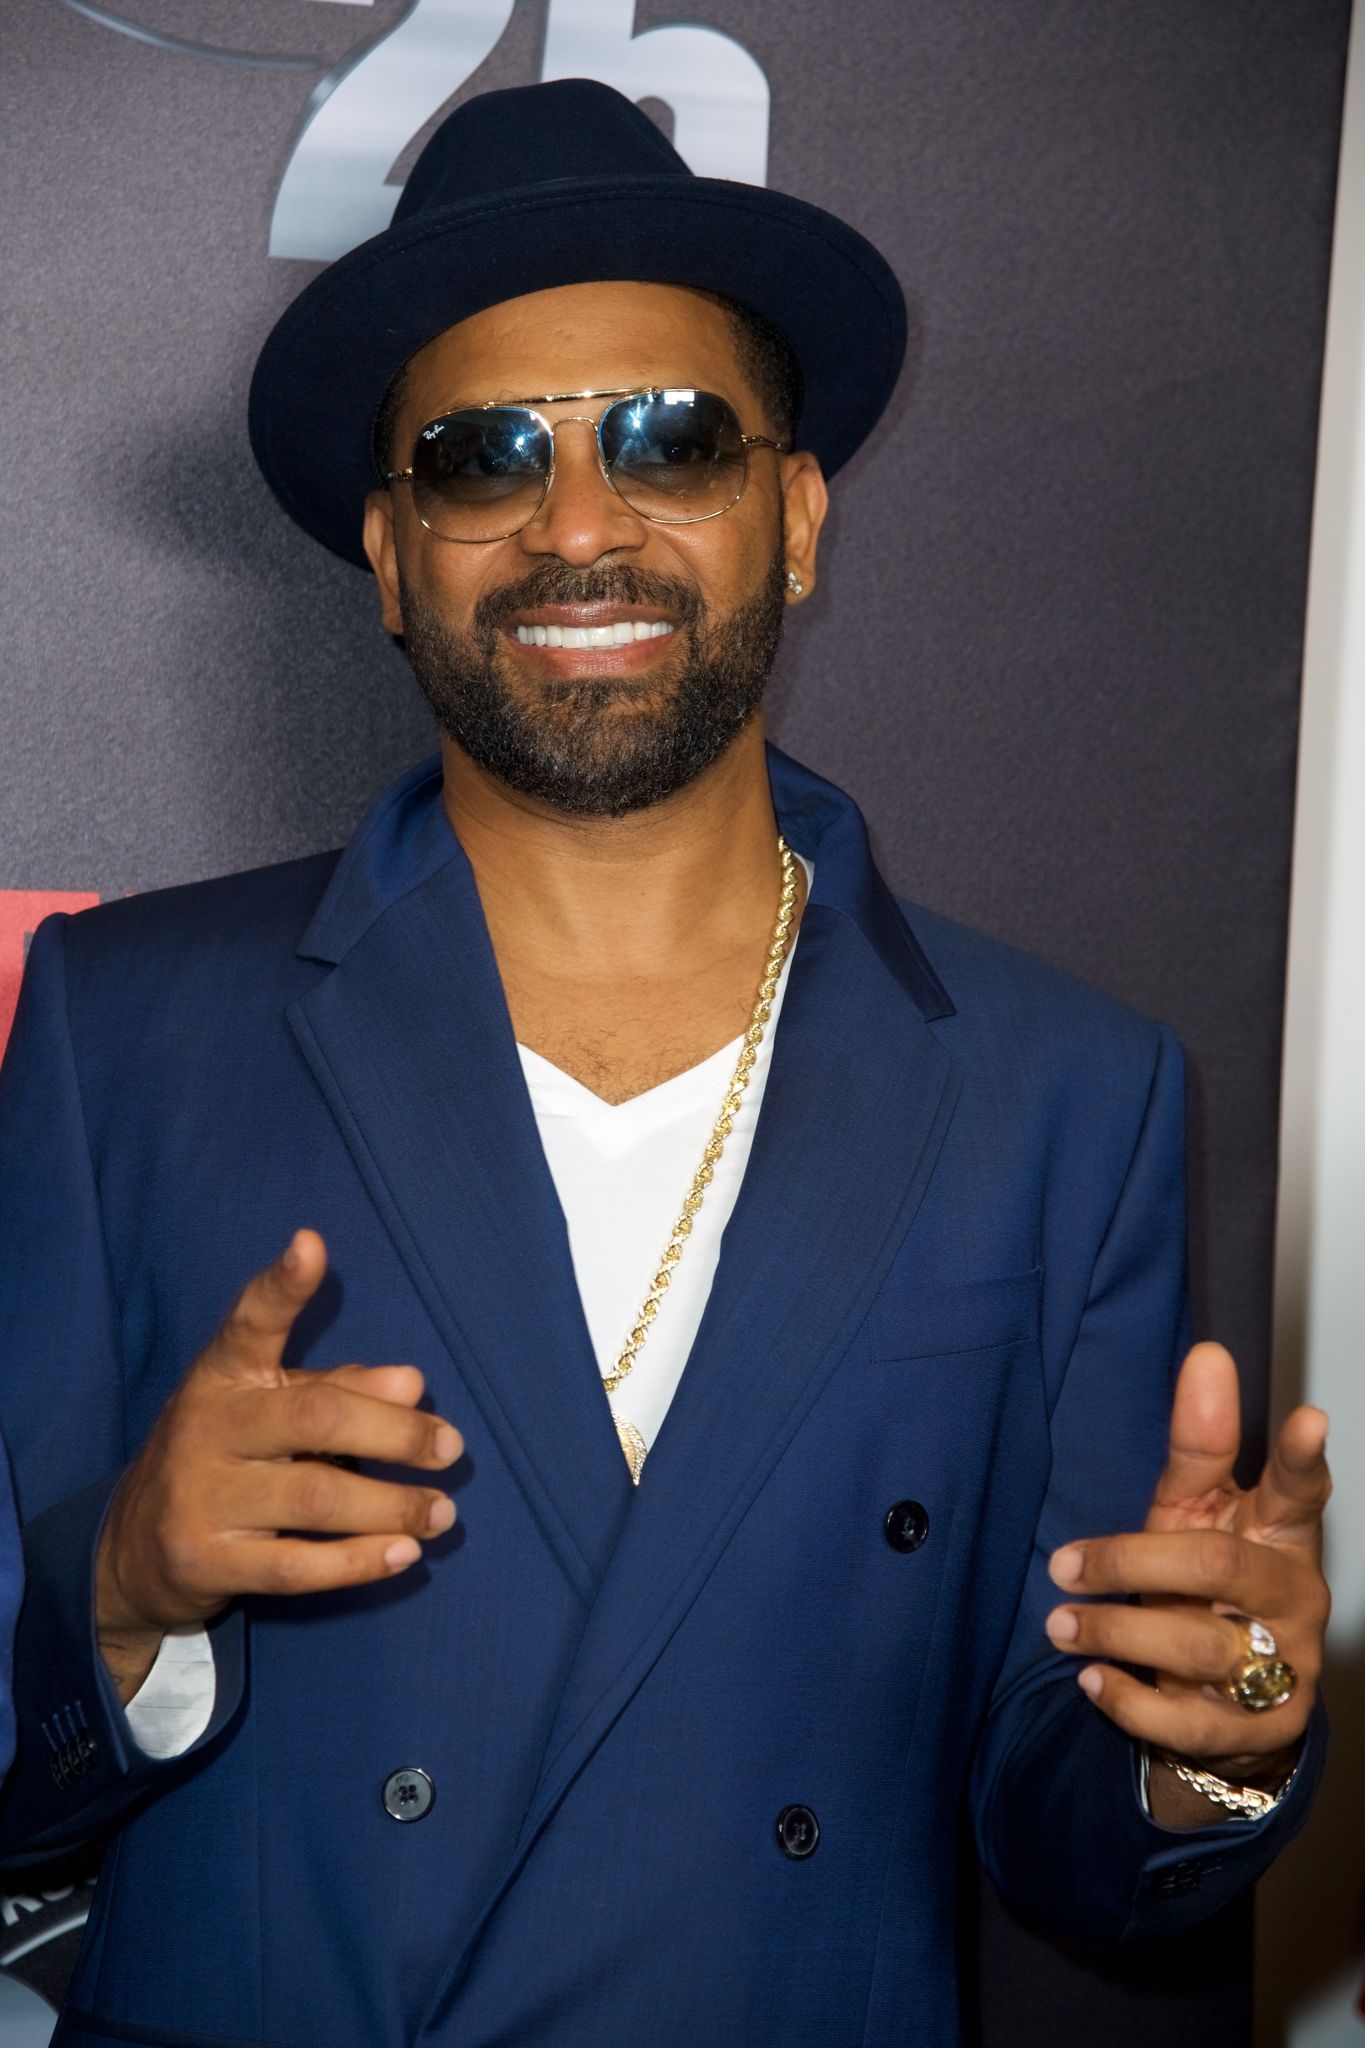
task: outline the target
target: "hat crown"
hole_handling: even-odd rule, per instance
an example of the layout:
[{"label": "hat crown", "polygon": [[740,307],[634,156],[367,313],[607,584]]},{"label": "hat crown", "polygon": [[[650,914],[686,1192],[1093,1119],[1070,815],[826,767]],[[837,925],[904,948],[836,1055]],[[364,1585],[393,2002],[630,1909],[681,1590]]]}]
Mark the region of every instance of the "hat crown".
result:
[{"label": "hat crown", "polygon": [[394,213],[395,225],[420,214],[563,179],[675,176],[691,180],[693,173],[656,124],[620,92],[596,80],[572,79],[482,93],[456,109],[441,122],[417,158]]}]

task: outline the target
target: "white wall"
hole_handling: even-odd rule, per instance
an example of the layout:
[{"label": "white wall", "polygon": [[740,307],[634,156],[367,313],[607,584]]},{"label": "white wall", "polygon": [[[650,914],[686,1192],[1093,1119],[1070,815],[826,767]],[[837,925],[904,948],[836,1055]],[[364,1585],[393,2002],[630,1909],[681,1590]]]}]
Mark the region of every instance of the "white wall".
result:
[{"label": "white wall", "polygon": [[1349,64],[1329,314],[1308,617],[1291,914],[1276,1291],[1275,1415],[1304,1398],[1324,1406],[1333,1418],[1329,1449],[1337,1489],[1328,1517],[1328,1571],[1335,1591],[1326,1688],[1334,1735],[1332,1760],[1312,1820],[1260,1888],[1257,1916],[1258,2048],[1365,2048],[1365,2022],[1355,2009],[1365,1976],[1365,22],[1357,9]]}]

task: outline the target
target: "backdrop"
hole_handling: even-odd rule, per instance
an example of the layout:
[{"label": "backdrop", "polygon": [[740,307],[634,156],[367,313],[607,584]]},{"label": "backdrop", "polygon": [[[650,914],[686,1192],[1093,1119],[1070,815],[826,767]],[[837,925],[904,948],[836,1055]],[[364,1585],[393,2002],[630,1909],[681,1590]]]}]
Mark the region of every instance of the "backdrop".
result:
[{"label": "backdrop", "polygon": [[[432,743],[423,708],[378,626],[368,581],[292,531],[251,467],[243,423],[249,367],[270,321],[322,258],[382,224],[415,149],[453,98],[546,75],[600,75],[643,100],[698,169],[767,180],[842,213],[886,250],[915,302],[913,363],[885,429],[840,479],[820,591],[794,621],[772,699],[776,738],[859,796],[894,885],[1078,970],[1176,1026],[1192,1055],[1197,1321],[1238,1352],[1255,1457],[1263,1424],[1287,880],[1313,453],[1349,0],[844,0],[683,0],[562,0],[39,0],[7,0],[0,37],[5,200],[0,525],[7,592],[4,750],[0,750],[0,1027],[32,925],[44,911],[335,845],[379,786]],[[1240,1921],[1158,1959],[1062,1955],[966,1888],[972,2022],[991,2046],[1058,2038],[1214,2043],[1245,2038]],[[11,1933],[73,1908],[33,1895],[2,1914]]]}]

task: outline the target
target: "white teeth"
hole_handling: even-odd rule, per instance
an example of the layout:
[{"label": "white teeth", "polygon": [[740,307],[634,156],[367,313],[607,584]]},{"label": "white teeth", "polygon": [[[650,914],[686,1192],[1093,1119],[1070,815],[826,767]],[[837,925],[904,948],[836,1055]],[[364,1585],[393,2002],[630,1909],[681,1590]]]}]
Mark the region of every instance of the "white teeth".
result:
[{"label": "white teeth", "polygon": [[547,626],[518,624],[516,635],[519,644],[579,649],[623,646],[638,641],[663,637],[673,632],[674,628],[670,622],[619,621],[613,624],[586,628],[553,624]]}]

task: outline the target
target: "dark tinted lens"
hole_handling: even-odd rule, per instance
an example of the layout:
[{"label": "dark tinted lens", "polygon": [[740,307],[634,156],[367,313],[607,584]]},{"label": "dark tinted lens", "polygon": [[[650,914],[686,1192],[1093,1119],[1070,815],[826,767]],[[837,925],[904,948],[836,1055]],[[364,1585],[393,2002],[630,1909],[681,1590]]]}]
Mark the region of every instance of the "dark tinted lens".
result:
[{"label": "dark tinted lens", "polygon": [[603,415],[600,429],[603,455],[620,496],[653,520],[685,522],[723,510],[737,499],[744,485],[746,453],[738,420],[728,402],[714,394],[689,390],[668,390],[620,401]]},{"label": "dark tinted lens", "polygon": [[451,413],[429,423],[418,436],[412,460],[414,500],[420,517],[433,532],[457,539],[494,538],[513,532],[532,517],[543,495],[550,457],[549,435],[531,412],[516,407]]}]

